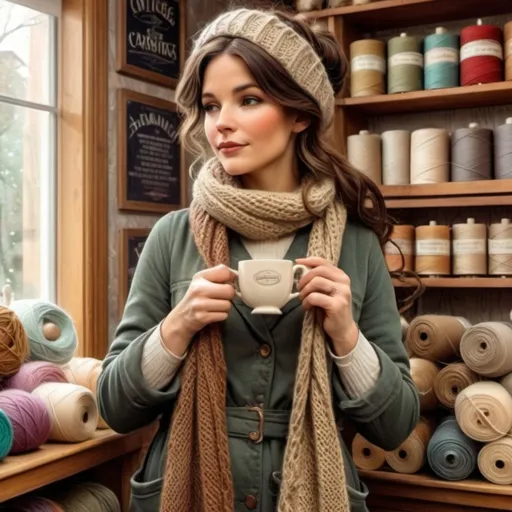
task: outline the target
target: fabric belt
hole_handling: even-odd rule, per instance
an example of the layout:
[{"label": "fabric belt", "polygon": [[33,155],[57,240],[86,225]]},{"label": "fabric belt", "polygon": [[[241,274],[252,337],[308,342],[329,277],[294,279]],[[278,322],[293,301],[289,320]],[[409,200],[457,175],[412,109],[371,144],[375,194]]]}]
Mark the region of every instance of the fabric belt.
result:
[{"label": "fabric belt", "polygon": [[287,410],[264,409],[259,407],[226,407],[226,415],[228,436],[249,439],[255,443],[259,443],[264,439],[286,439],[288,433],[291,411]]}]

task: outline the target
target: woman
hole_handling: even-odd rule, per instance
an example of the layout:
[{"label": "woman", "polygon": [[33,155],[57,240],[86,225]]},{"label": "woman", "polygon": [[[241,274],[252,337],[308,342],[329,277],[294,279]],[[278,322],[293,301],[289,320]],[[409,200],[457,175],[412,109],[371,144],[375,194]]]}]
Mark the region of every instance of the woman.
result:
[{"label": "woman", "polygon": [[[203,30],[186,65],[176,96],[185,116],[181,138],[187,149],[201,156],[204,162],[195,180],[191,209],[168,214],[156,223],[141,255],[123,316],[100,377],[98,391],[101,414],[113,429],[124,433],[160,420],[160,426],[142,466],[132,479],[132,511],[278,511],[301,512],[366,511],[366,492],[340,434],[343,421],[350,420],[365,438],[387,450],[393,450],[411,433],[418,419],[418,396],[410,376],[393,289],[381,248],[391,229],[378,188],[326,144],[325,137],[334,114],[334,95],[340,91],[347,70],[334,39],[327,33],[315,33],[303,23],[280,13],[241,9],[223,14]],[[255,315],[235,294],[234,272],[240,260],[282,257],[312,269],[298,281],[299,296],[284,306],[281,316]]]}]

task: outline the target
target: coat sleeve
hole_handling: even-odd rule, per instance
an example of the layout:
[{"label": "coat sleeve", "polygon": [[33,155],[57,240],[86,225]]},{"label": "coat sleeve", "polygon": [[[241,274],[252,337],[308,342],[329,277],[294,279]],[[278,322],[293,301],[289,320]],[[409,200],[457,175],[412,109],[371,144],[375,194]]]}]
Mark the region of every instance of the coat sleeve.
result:
[{"label": "coat sleeve", "polygon": [[368,259],[368,275],[364,300],[359,321],[359,326],[364,336],[369,340],[376,352],[380,363],[380,374],[376,383],[367,393],[354,399],[348,396],[341,382],[338,372],[333,372],[333,397],[343,416],[347,417],[355,424],[357,431],[369,441],[385,450],[392,450],[399,446],[411,433],[419,420],[419,395],[410,375],[409,359],[401,339],[401,330],[399,313],[397,309],[394,289],[378,239],[372,234]]},{"label": "coat sleeve", "polygon": [[100,413],[109,426],[117,432],[126,433],[150,424],[164,411],[169,412],[174,406],[180,387],[179,377],[175,376],[166,388],[158,390],[149,386],[142,372],[142,358],[144,345],[158,325],[170,311],[170,257],[169,242],[171,235],[171,215],[167,215],[159,220],[150,233],[138,262],[123,315],[115,334],[115,338],[103,363],[103,370],[99,377],[97,387],[97,396]]}]

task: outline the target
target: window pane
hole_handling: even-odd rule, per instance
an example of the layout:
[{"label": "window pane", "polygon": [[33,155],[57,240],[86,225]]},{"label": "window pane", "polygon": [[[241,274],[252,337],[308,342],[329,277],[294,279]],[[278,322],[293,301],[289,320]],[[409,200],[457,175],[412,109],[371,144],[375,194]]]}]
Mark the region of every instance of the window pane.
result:
[{"label": "window pane", "polygon": [[0,0],[0,94],[20,99],[48,105],[54,105],[54,59],[55,55],[54,30],[55,19],[51,16],[5,0]]},{"label": "window pane", "polygon": [[55,143],[54,114],[23,107],[0,103],[0,289],[6,282],[12,285],[15,298],[42,298],[53,300],[53,285],[55,277],[54,264],[55,218],[55,163],[53,147]]}]

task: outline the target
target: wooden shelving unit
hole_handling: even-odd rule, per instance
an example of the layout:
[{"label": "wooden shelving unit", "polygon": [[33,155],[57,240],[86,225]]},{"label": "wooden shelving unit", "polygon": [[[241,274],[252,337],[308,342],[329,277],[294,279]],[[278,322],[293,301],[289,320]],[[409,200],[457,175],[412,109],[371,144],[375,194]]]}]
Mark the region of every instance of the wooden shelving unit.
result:
[{"label": "wooden shelving unit", "polygon": [[81,443],[66,444],[60,443],[46,443],[39,449],[30,453],[8,457],[0,463],[0,504],[11,499],[42,488],[56,482],[89,470],[98,472],[96,481],[100,481],[116,492],[121,504],[122,510],[128,510],[129,498],[129,487],[125,476],[132,474],[138,463],[141,450],[147,442],[149,435],[149,429],[142,429],[127,435],[120,435],[110,430],[97,430],[92,439]]},{"label": "wooden shelving unit", "polygon": [[[397,34],[411,27],[435,23],[441,25],[449,21],[468,20],[468,24],[475,23],[477,18],[512,13],[512,0],[383,0],[361,5],[355,5],[307,13],[308,17],[325,22],[336,37],[348,57],[351,42],[369,37],[374,33],[393,29]],[[378,512],[493,512],[499,510],[512,510],[512,486],[501,486],[480,480],[468,480],[461,482],[446,482],[428,474],[406,475],[384,471],[361,471],[361,476],[370,489],[369,509]],[[512,104],[512,81],[436,90],[424,90],[407,93],[350,98],[347,86],[337,99],[334,134],[337,146],[345,153],[347,137],[371,126],[372,117],[401,115],[470,108],[481,108]],[[487,181],[380,187],[389,209],[401,210],[398,214],[406,213],[409,223],[413,224],[416,217],[425,223],[426,213],[435,217],[436,211],[422,212],[421,209],[451,209],[441,211],[441,218],[455,218],[468,208],[477,207],[488,213],[501,211],[496,207],[512,206],[512,180],[487,180]],[[495,291],[507,293],[512,289],[512,278],[486,276],[469,278],[449,276],[421,278],[428,294],[431,289],[447,290],[469,289]],[[417,279],[393,279],[396,289],[417,286]],[[467,212],[468,217],[476,217],[475,213]],[[498,213],[508,217],[509,213]]]},{"label": "wooden shelving unit", "polygon": [[[503,288],[512,288],[512,278],[492,277],[472,277],[468,278],[464,277],[427,277],[422,279],[422,281],[427,288],[494,288],[498,289]],[[407,278],[403,280],[395,279],[394,278],[393,283],[395,287],[415,287],[418,283],[413,279]]]},{"label": "wooden shelving unit", "polygon": [[[428,474],[419,474],[407,475],[385,470],[379,471],[359,471],[370,490],[370,496],[379,496],[375,503],[376,507],[382,506],[382,497],[389,497],[393,499],[395,506],[392,510],[396,512],[404,510],[418,510],[418,508],[400,508],[399,499],[425,501],[431,508],[422,509],[432,511],[439,510],[436,504],[448,504],[459,507],[461,512],[468,510],[463,507],[472,507],[471,510],[481,510],[486,512],[490,510],[511,510],[512,496],[512,485],[496,485],[482,480],[470,479],[458,482],[452,482],[440,480]],[[371,503],[369,509],[374,510]]]}]

